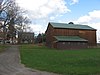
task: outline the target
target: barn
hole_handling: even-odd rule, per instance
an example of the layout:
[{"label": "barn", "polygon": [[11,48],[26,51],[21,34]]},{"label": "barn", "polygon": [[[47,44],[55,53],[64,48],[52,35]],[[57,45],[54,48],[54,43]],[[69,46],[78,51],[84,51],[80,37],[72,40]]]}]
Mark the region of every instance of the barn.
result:
[{"label": "barn", "polygon": [[70,23],[69,24],[63,23],[59,23],[49,22],[48,25],[46,32],[45,31],[46,37],[46,46],[51,47],[49,48],[64,49],[75,49],[86,48],[90,46],[96,46],[96,29],[93,28],[87,25],[83,25]]}]

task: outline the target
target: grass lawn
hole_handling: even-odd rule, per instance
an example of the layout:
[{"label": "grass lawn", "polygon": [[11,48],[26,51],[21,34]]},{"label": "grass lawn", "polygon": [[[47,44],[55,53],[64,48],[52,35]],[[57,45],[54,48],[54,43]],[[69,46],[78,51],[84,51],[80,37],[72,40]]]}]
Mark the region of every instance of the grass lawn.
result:
[{"label": "grass lawn", "polygon": [[3,50],[4,52],[5,47],[6,48],[8,47],[5,45],[0,45],[0,54]]},{"label": "grass lawn", "polygon": [[36,69],[45,71],[52,72],[65,75],[100,75],[100,48],[85,49],[79,50],[58,50],[47,48],[43,46],[39,47],[39,46],[26,45],[22,45],[23,46],[20,46],[21,62],[27,66],[28,67]]}]

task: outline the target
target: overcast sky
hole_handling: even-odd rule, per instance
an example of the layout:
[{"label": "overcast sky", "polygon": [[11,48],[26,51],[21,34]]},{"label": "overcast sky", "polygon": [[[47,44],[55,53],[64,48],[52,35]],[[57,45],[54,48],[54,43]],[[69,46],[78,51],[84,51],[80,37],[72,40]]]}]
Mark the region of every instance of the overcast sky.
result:
[{"label": "overcast sky", "polygon": [[32,23],[31,25],[32,29],[35,33],[40,33],[45,32],[46,28],[47,28],[48,22],[54,22],[67,23],[71,21],[72,21],[77,24],[85,24],[90,26],[96,29],[97,29],[97,37],[100,37],[100,0],[16,0],[19,5],[23,8],[29,11],[28,12],[26,15],[27,16],[31,19]]}]

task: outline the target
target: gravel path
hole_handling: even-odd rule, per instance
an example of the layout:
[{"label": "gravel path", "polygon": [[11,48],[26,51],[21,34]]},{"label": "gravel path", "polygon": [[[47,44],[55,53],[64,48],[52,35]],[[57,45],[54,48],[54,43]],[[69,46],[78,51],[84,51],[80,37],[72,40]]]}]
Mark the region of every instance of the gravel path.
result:
[{"label": "gravel path", "polygon": [[24,67],[20,62],[19,52],[18,47],[17,45],[12,45],[7,49],[6,50],[6,51],[0,54],[0,75],[57,75],[57,74],[45,72],[31,69],[27,68]]}]

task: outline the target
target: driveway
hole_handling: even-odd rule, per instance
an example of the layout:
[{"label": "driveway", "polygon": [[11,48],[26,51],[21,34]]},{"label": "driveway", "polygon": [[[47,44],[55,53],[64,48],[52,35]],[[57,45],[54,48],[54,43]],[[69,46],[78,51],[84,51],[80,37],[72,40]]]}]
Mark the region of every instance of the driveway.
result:
[{"label": "driveway", "polygon": [[32,69],[31,69],[24,67],[25,66],[21,64],[20,61],[20,54],[19,56],[20,53],[19,52],[18,45],[11,45],[9,48],[4,51],[5,52],[0,53],[0,75],[57,75],[57,74],[45,72]]}]

